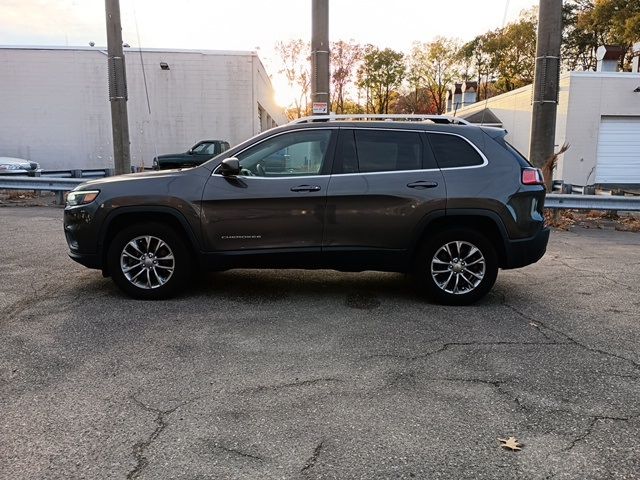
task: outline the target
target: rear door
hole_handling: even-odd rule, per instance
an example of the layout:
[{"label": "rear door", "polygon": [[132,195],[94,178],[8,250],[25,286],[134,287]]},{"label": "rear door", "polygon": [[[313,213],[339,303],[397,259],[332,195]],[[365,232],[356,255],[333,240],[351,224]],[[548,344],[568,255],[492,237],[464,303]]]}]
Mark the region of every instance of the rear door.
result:
[{"label": "rear door", "polygon": [[446,190],[442,173],[437,167],[431,151],[425,144],[420,131],[389,129],[357,128],[341,128],[334,160],[334,169],[328,189],[323,246],[323,251],[342,250],[405,250],[410,247],[420,223],[428,214],[440,210],[444,212],[446,204]]}]

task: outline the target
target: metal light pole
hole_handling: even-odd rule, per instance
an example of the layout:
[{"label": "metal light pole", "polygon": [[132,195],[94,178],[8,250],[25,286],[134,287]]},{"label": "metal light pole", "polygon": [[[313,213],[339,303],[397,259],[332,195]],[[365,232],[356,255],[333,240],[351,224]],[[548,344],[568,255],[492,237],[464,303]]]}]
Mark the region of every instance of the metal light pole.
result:
[{"label": "metal light pole", "polygon": [[108,71],[109,97],[111,108],[115,174],[117,175],[131,172],[130,152],[130,145],[127,108],[127,89],[124,54],[123,50],[119,0],[105,0],[108,55]]},{"label": "metal light pole", "polygon": [[312,99],[312,114],[327,114],[330,110],[330,62],[329,39],[329,0],[312,0],[312,29],[311,52],[311,64],[312,72],[311,77]]},{"label": "metal light pole", "polygon": [[529,157],[530,161],[537,167],[541,167],[554,151],[557,105],[558,101],[560,66],[560,53],[562,29],[562,0],[540,0],[537,38],[535,72],[533,90],[532,124]]}]

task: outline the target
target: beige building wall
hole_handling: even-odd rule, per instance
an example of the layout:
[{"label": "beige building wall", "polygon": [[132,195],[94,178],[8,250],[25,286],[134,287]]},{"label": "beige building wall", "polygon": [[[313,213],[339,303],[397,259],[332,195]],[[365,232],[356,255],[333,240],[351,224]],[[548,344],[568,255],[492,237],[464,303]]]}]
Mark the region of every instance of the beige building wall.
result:
[{"label": "beige building wall", "polygon": [[[142,52],[151,113],[147,104],[140,53],[136,50],[126,50],[129,121],[132,165],[150,166],[154,155],[184,151],[201,139],[224,139],[234,145],[260,132],[258,105],[279,125],[287,122],[283,110],[276,105],[269,77],[256,54],[248,52],[159,50],[149,49]],[[106,52],[97,48],[33,48],[1,47],[0,55],[0,155],[24,158],[37,161],[46,169],[103,168],[113,165],[112,135],[108,93]],[[161,70],[160,62],[168,63],[170,70]]]},{"label": "beige building wall", "polygon": [[592,185],[595,181],[595,176],[598,140],[601,118],[605,116],[640,116],[640,93],[633,92],[640,84],[640,74],[625,72],[572,72],[568,114],[566,122],[566,138],[571,147],[565,155],[561,165],[562,178],[567,182],[577,185]]},{"label": "beige building wall", "polygon": [[508,131],[507,139],[513,146],[526,156],[528,156],[531,120],[531,110],[532,86],[526,86],[489,99],[478,102],[470,106],[457,110],[456,116],[461,117],[465,117],[488,108],[502,121],[503,125]]},{"label": "beige building wall", "polygon": [[[588,185],[594,183],[597,151],[597,146],[600,121],[603,116],[640,116],[640,94],[633,91],[640,85],[640,74],[625,72],[569,72],[561,76],[558,109],[557,113],[555,146],[557,150],[565,141],[571,146],[560,160],[553,177],[577,185]],[[521,88],[459,110],[456,115],[462,117],[489,108],[503,122],[503,126],[508,132],[506,139],[527,157],[529,151],[532,105],[532,85]]]}]

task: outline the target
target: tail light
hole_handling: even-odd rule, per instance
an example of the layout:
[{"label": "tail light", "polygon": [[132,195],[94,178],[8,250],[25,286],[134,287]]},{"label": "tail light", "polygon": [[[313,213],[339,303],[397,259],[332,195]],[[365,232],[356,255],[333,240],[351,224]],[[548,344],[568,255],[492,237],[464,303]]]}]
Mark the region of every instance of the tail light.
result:
[{"label": "tail light", "polygon": [[522,168],[521,180],[523,185],[544,185],[544,180],[543,175],[541,170],[536,168]]}]

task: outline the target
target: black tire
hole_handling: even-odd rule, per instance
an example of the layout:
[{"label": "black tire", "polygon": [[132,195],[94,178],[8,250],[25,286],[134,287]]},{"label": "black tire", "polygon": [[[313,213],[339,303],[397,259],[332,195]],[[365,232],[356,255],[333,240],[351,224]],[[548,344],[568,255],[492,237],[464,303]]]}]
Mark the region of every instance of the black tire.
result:
[{"label": "black tire", "polygon": [[[425,242],[418,256],[415,271],[421,286],[433,300],[439,303],[449,305],[469,305],[484,297],[492,288],[497,277],[498,263],[495,249],[485,235],[474,230],[463,228],[450,228],[436,234]],[[474,250],[468,246],[475,247],[478,251],[467,257]],[[444,247],[449,245],[449,251]],[[448,262],[450,252],[452,257]],[[464,261],[459,257],[466,257]],[[432,274],[432,266],[435,273]]]},{"label": "black tire", "polygon": [[[110,243],[107,255],[108,268],[113,280],[120,289],[128,295],[134,298],[148,300],[158,300],[172,297],[188,284],[192,268],[192,257],[183,238],[171,227],[158,223],[150,222],[130,226],[118,232]],[[134,259],[131,254],[140,255],[139,259]],[[147,242],[150,242],[150,247],[146,248]],[[146,249],[150,253],[144,253]],[[127,278],[128,274],[132,279]]]}]

